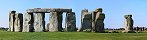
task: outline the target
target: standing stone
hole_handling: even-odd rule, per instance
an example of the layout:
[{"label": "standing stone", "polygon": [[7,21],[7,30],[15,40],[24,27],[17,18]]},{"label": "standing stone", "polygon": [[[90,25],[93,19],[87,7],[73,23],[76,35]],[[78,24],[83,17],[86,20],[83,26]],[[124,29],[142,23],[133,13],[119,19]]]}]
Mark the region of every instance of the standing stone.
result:
[{"label": "standing stone", "polygon": [[132,18],[132,15],[127,15],[123,16],[125,17],[125,31],[122,32],[134,32],[133,29],[133,24],[134,22]]},{"label": "standing stone", "polygon": [[25,14],[24,18],[25,16],[24,21],[23,31],[21,32],[33,32],[34,30],[34,18],[33,13],[25,13]]},{"label": "standing stone", "polygon": [[81,25],[82,23],[81,27],[81,31],[85,31],[83,30],[88,31],[88,30],[91,31],[92,29],[92,16],[88,11],[87,9],[83,10],[82,9],[81,18]]},{"label": "standing stone", "polygon": [[70,12],[66,14],[66,31],[71,31],[69,32],[73,31],[76,31],[76,20],[75,13],[73,12],[70,13]]},{"label": "standing stone", "polygon": [[8,31],[12,31],[13,32],[14,31],[14,27],[15,15],[16,11],[11,11],[9,14],[9,27]]},{"label": "standing stone", "polygon": [[92,32],[95,32],[96,30],[95,25],[95,21],[96,13],[92,12]]},{"label": "standing stone", "polygon": [[105,14],[103,13],[101,14],[96,14],[100,16],[97,18],[95,25],[96,23],[96,32],[104,32],[104,24]]},{"label": "standing stone", "polygon": [[35,19],[34,24],[34,31],[37,32],[41,32],[45,31],[45,22],[44,17],[45,19],[45,13],[35,13],[35,17],[34,21]]},{"label": "standing stone", "polygon": [[23,14],[21,13],[17,13],[19,14],[15,14],[15,18],[14,27],[14,31],[17,32],[22,32],[23,22]]},{"label": "standing stone", "polygon": [[50,15],[50,20],[49,31],[52,32],[57,32],[58,30],[58,21],[57,14],[59,13],[55,12],[51,12]]},{"label": "standing stone", "polygon": [[106,14],[102,13],[102,8],[99,8],[95,10],[93,16],[94,14],[94,23],[93,27],[95,25],[94,29],[96,33],[97,32],[104,32],[104,23],[105,15]]},{"label": "standing stone", "polygon": [[62,31],[63,30],[62,25],[62,12],[51,12],[50,15],[50,22],[49,27],[49,31],[52,32]]},{"label": "standing stone", "polygon": [[58,20],[58,31],[63,31],[62,25],[63,15],[62,17],[63,12],[58,12],[57,16]]}]

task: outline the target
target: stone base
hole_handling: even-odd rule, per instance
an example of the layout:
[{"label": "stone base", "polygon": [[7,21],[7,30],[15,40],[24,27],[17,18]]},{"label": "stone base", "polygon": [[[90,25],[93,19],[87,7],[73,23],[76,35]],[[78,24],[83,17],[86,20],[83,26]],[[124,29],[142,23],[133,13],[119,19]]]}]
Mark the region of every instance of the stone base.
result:
[{"label": "stone base", "polygon": [[125,30],[123,31],[121,32],[123,33],[137,33],[134,31]]}]

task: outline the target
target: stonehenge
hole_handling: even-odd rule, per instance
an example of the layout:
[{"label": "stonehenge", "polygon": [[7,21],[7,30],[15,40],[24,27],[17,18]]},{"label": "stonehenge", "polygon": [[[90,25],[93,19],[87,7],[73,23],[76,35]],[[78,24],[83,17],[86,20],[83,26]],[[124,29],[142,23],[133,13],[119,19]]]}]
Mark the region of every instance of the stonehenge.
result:
[{"label": "stonehenge", "polygon": [[15,15],[14,27],[14,31],[17,32],[21,32],[23,27],[23,14],[21,13],[18,13],[16,14]]},{"label": "stonehenge", "polygon": [[16,11],[10,11],[9,16],[9,27],[8,31],[15,32],[21,32],[23,28],[23,14],[21,13],[16,13]]},{"label": "stonehenge", "polygon": [[[58,16],[58,13],[57,12],[51,12],[51,14],[50,14],[50,24],[49,24],[49,30],[50,32],[54,32],[55,31],[56,32],[56,31],[62,31],[61,29],[62,29],[62,26],[58,26],[63,23],[59,23],[58,19],[59,20],[57,16]],[[62,20],[61,18],[60,20]],[[61,28],[61,29],[60,28]]]},{"label": "stonehenge", "polygon": [[93,19],[91,19],[95,21],[91,21],[95,24],[93,26],[92,24],[92,29],[95,29],[91,31],[98,32],[104,32],[104,23],[105,15],[106,14],[102,13],[102,8],[99,8],[95,10],[92,14],[93,18],[92,16]]},{"label": "stonehenge", "polygon": [[[74,12],[72,12],[72,9],[68,9],[58,8],[35,8],[33,9],[28,9],[24,16],[24,22],[23,19],[23,14],[20,13],[16,14],[16,11],[11,11],[9,14],[9,30],[7,31],[18,32],[43,32],[47,31],[52,32],[56,32],[61,31],[62,32],[63,31],[62,24],[63,19],[61,18],[63,18],[62,15],[64,13],[66,13],[66,27],[65,25],[66,31],[71,31],[69,32],[76,31],[76,17]],[[49,15],[50,20],[48,21],[50,21],[47,25],[47,27],[45,27],[45,13],[50,13],[50,17]]]},{"label": "stonehenge", "polygon": [[134,22],[132,18],[132,15],[124,15],[125,21],[125,30],[122,32],[135,32],[133,30],[133,26]]},{"label": "stonehenge", "polygon": [[[75,12],[72,12],[72,9],[56,8],[36,8],[32,9],[28,9],[24,16],[23,15],[22,13],[16,13],[16,11],[10,11],[9,16],[9,27],[8,31],[15,32],[64,32],[62,31],[72,32],[77,31],[76,27],[76,17]],[[80,31],[96,32],[105,32],[105,26],[104,28],[105,23],[104,25],[105,14],[102,11],[104,10],[101,8],[97,8],[97,9],[91,12],[88,11],[88,9],[85,9],[81,11],[81,26],[80,30],[77,30]],[[134,22],[132,18],[132,15],[126,15],[124,16],[125,20],[125,30],[121,32],[134,32],[133,29],[133,24]],[[66,13],[65,22],[65,30],[63,27],[62,29],[63,13]],[[45,13],[49,13],[50,17],[49,15],[49,22],[46,22],[45,20]],[[45,22],[46,23],[48,24],[46,26]]]},{"label": "stonehenge", "polygon": [[10,11],[9,16],[9,27],[8,31],[12,31],[13,32],[14,31],[14,27],[15,15],[16,11]]},{"label": "stonehenge", "polygon": [[83,31],[88,29],[92,30],[92,14],[88,12],[88,9],[84,9],[83,11],[82,9],[81,16],[81,30],[79,31]]},{"label": "stonehenge", "polygon": [[21,32],[33,32],[34,30],[34,17],[33,13],[25,13],[25,15],[23,27],[23,31]]},{"label": "stonehenge", "polygon": [[82,26],[81,27],[81,31],[87,31],[85,30],[89,31],[87,30],[94,32],[104,32],[104,23],[105,15],[106,14],[102,13],[102,8],[99,8],[97,9],[91,13],[89,13],[87,9],[83,10],[82,9],[81,18],[81,22]]},{"label": "stonehenge", "polygon": [[67,18],[66,16],[66,31],[72,32],[70,31],[76,31],[76,17],[74,12],[70,12],[66,14]]},{"label": "stonehenge", "polygon": [[45,31],[45,22],[44,17],[45,19],[45,13],[35,13],[34,18],[34,31],[37,32],[41,32]]}]

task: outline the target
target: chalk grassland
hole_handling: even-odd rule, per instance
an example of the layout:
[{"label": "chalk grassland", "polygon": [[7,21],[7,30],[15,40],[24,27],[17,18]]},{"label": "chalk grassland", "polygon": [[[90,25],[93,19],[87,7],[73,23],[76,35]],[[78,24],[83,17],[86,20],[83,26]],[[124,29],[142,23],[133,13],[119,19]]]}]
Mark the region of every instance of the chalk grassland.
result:
[{"label": "chalk grassland", "polygon": [[80,32],[14,32],[0,31],[0,40],[147,40],[147,33],[143,32],[145,33],[94,33]]}]

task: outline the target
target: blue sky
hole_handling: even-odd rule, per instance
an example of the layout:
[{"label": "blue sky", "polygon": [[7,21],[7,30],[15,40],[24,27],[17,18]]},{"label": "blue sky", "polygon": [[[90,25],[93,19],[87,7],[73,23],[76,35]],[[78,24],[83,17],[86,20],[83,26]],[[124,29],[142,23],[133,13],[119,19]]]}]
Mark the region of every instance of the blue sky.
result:
[{"label": "blue sky", "polygon": [[[104,22],[105,24],[105,28],[117,28],[124,27],[124,15],[128,14],[132,14],[133,15],[134,23],[135,21],[134,26],[146,26],[147,28],[147,20],[146,22],[147,18],[146,14],[147,12],[147,0],[12,0],[14,1],[10,0],[0,0],[0,20],[1,18],[0,22],[0,26],[3,27],[8,27],[8,20],[9,16],[8,18],[9,11],[14,10],[16,10],[18,14],[19,13],[23,13],[23,15],[26,11],[26,9],[33,8],[71,8],[74,10],[72,11],[76,13],[76,21],[77,27],[80,27],[81,25],[80,17],[81,15],[81,10],[84,9],[88,9],[90,13],[92,11],[93,11],[97,8],[103,8],[103,13],[105,13],[106,17]],[[49,15],[47,13],[46,18],[47,23],[49,19],[49,17],[48,19]],[[65,20],[63,20],[63,26],[65,26]],[[64,15],[63,13],[64,17],[63,15],[64,18],[62,19],[65,19],[65,13]]]}]

